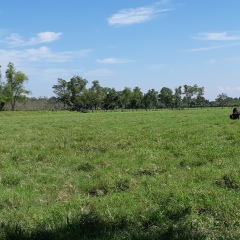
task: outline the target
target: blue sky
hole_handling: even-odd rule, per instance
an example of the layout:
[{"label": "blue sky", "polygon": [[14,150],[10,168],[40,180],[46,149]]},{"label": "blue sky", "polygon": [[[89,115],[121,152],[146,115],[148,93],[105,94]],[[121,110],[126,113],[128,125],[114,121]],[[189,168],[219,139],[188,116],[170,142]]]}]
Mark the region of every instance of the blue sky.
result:
[{"label": "blue sky", "polygon": [[8,62],[13,62],[17,70],[25,73],[29,78],[26,88],[32,91],[32,96],[36,97],[45,96],[49,97],[54,96],[52,86],[57,83],[58,77],[69,81],[72,76],[78,75],[88,80],[88,88],[93,81],[97,79],[102,87],[113,87],[117,90],[122,90],[126,87],[134,88],[138,85],[144,93],[153,88],[159,92],[163,86],[173,89],[183,84],[205,86],[205,97],[210,100],[214,100],[219,93],[225,93],[230,97],[240,97],[240,0],[162,0],[158,1],[140,0],[23,0],[12,0],[10,1],[2,1],[0,7],[0,61],[3,77]]}]

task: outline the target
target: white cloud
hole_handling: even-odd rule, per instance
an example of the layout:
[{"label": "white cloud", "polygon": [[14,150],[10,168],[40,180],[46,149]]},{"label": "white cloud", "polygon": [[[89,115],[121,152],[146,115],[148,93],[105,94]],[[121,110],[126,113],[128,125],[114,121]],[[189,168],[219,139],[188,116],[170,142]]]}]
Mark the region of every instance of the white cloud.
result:
[{"label": "white cloud", "polygon": [[229,92],[233,90],[233,88],[229,86],[224,86],[226,87],[221,86],[218,86],[218,89],[223,92]]},{"label": "white cloud", "polygon": [[108,58],[104,59],[97,59],[97,62],[103,64],[114,64],[123,63],[132,62],[129,60],[125,59],[111,58]]},{"label": "white cloud", "polygon": [[148,21],[152,19],[159,14],[171,10],[169,9],[159,9],[155,6],[149,6],[151,7],[146,7],[132,8],[120,10],[119,12],[112,15],[108,20],[109,25],[119,25],[117,26],[124,25],[129,25],[138,23],[142,23]]},{"label": "white cloud", "polygon": [[24,40],[21,35],[17,34],[18,33],[13,33],[8,37],[4,40],[4,41],[12,47],[23,46],[27,46],[39,44],[49,42],[55,41],[59,39],[62,34],[61,32],[57,33],[53,32],[40,32],[42,33],[38,33],[35,37],[33,37],[28,40]]},{"label": "white cloud", "polygon": [[229,35],[228,32],[203,32],[205,33],[200,33],[195,37],[193,37],[193,38],[201,40],[216,41],[233,41],[240,40],[240,36],[239,34],[235,35]]},{"label": "white cloud", "polygon": [[216,63],[216,59],[211,59],[207,62],[211,65],[217,64]]},{"label": "white cloud", "polygon": [[92,51],[91,49],[87,49],[76,51],[55,52],[51,51],[51,49],[45,46],[41,46],[43,47],[27,49],[19,50],[6,50],[0,49],[0,59],[1,65],[6,65],[10,62],[12,62],[15,64],[27,63],[34,62],[66,62],[74,60],[74,59],[84,57],[88,55]]},{"label": "white cloud", "polygon": [[186,52],[194,52],[207,51],[217,49],[231,47],[240,45],[240,44],[230,44],[226,45],[219,45],[207,47],[199,48],[187,49]]},{"label": "white cloud", "polygon": [[36,35],[38,36],[36,38],[32,38],[31,41],[34,42],[40,43],[47,42],[51,42],[57,40],[62,34],[63,33],[47,32],[42,32]]},{"label": "white cloud", "polygon": [[74,74],[75,75],[74,73],[78,74],[83,72],[83,70],[81,69],[72,69],[58,68],[54,68],[46,69],[39,71],[38,69],[34,69],[28,69],[29,76],[40,81],[50,82],[54,80],[55,81],[60,77],[67,80],[71,78]]},{"label": "white cloud", "polygon": [[234,57],[225,58],[225,61],[233,62],[237,62],[240,61],[240,56],[232,56]]},{"label": "white cloud", "polygon": [[235,91],[240,91],[240,87],[236,87],[224,86],[218,86],[218,88],[221,92],[230,93],[231,93]]}]

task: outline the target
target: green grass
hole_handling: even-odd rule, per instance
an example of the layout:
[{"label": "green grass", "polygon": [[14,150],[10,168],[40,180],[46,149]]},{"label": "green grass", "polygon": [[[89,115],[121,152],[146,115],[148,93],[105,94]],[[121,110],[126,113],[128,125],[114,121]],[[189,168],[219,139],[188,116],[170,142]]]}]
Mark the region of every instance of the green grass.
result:
[{"label": "green grass", "polygon": [[239,137],[240,121],[228,119],[231,109],[198,109],[196,110],[177,110],[116,112],[83,114],[74,112],[0,112],[0,239],[240,239],[240,188]]}]

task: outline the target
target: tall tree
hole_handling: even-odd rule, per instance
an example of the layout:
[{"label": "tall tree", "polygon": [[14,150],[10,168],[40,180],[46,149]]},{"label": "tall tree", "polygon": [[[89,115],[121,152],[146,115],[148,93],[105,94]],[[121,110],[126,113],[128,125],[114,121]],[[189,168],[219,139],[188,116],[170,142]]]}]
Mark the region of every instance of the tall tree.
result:
[{"label": "tall tree", "polygon": [[119,98],[123,108],[125,108],[125,109],[130,107],[131,100],[132,96],[132,93],[131,88],[125,87],[123,91],[120,94]]},{"label": "tall tree", "polygon": [[151,109],[159,107],[158,106],[158,92],[154,89],[150,89],[152,90],[147,90],[149,91],[145,94],[144,94],[142,102],[143,102],[143,106],[147,109]]},{"label": "tall tree", "polygon": [[181,105],[181,101],[182,101],[181,97],[182,93],[182,86],[177,87],[179,88],[175,88],[174,96],[174,100],[173,100],[175,108],[179,108]]},{"label": "tall tree", "polygon": [[85,98],[84,94],[86,90],[86,86],[88,82],[87,80],[79,76],[72,77],[68,83],[65,79],[58,78],[58,84],[54,85],[53,88],[53,92],[57,95],[58,99],[64,103],[64,105],[66,105],[71,106],[72,110],[79,110],[79,109],[84,107],[85,103],[86,102],[82,100]]},{"label": "tall tree", "polygon": [[0,67],[0,111],[2,111],[4,107],[6,100],[5,90],[5,86],[3,82],[2,81],[1,66]]},{"label": "tall tree", "polygon": [[90,89],[88,89],[87,94],[87,101],[89,106],[92,111],[94,107],[95,111],[99,106],[100,108],[103,101],[104,95],[104,94],[103,90],[99,83],[99,81],[95,80],[94,80]]},{"label": "tall tree", "polygon": [[75,110],[79,110],[79,109],[84,107],[83,104],[83,100],[82,102],[83,95],[86,89],[86,84],[87,86],[88,81],[79,76],[74,76],[68,83],[68,88],[70,92],[70,104],[72,105],[72,109]]},{"label": "tall tree", "polygon": [[166,87],[164,87],[160,90],[159,97],[160,102],[161,102],[167,107],[172,107],[173,105],[173,93],[171,89]]},{"label": "tall tree", "polygon": [[58,79],[58,84],[55,85],[51,88],[55,89],[53,91],[57,96],[58,99],[62,102],[63,102],[64,106],[64,110],[65,109],[67,104],[68,106],[70,102],[70,92],[68,88],[68,82],[66,80],[59,78]]},{"label": "tall tree", "polygon": [[215,100],[216,100],[217,103],[218,101],[219,106],[223,107],[227,102],[228,98],[227,94],[224,93],[220,93],[222,94],[219,94]]},{"label": "tall tree", "polygon": [[119,97],[119,93],[114,89],[116,88],[104,88],[105,96],[103,100],[103,108],[106,110],[112,110],[118,108],[120,104]]},{"label": "tall tree", "polygon": [[183,103],[184,101],[187,105],[187,107],[190,107],[193,94],[193,87],[188,85],[184,85],[183,87],[184,89],[183,93],[185,96],[183,98]]},{"label": "tall tree", "polygon": [[7,80],[5,87],[6,92],[11,104],[11,108],[13,112],[15,109],[16,102],[24,97],[25,95],[30,93],[30,91],[26,90],[24,87],[24,83],[28,81],[29,80],[27,76],[23,73],[19,71],[16,71],[16,70],[13,63],[10,62],[6,71],[6,82]]},{"label": "tall tree", "polygon": [[141,107],[142,105],[143,93],[142,93],[140,88],[139,87],[135,87],[133,90],[132,94],[131,103],[131,108],[136,109],[142,108]]},{"label": "tall tree", "polygon": [[198,87],[197,89],[197,93],[196,102],[198,106],[202,106],[206,103],[206,99],[204,97],[204,87]]}]

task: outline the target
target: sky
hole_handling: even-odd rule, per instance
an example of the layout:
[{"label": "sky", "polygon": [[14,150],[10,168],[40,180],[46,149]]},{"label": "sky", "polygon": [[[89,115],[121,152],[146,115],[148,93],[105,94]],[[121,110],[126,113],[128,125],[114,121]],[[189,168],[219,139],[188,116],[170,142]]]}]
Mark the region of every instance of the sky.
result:
[{"label": "sky", "polygon": [[2,68],[3,81],[9,61],[14,63],[16,70],[25,73],[30,80],[25,85],[26,89],[32,92],[32,97],[49,97],[54,96],[52,86],[56,84],[59,77],[68,81],[74,76],[79,76],[89,81],[87,87],[91,87],[93,81],[97,79],[102,87],[114,88],[119,91],[127,87],[131,88],[140,87],[142,92],[146,93],[150,88],[159,91],[165,86],[173,90],[179,86],[196,84],[205,89],[204,97],[209,100],[215,100],[219,94],[224,93],[231,97],[240,98],[240,0],[234,0],[103,0],[12,0],[10,1],[1,1],[0,8],[0,64]]}]

